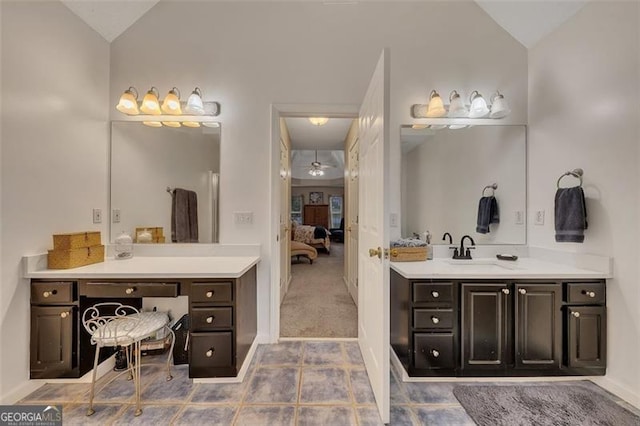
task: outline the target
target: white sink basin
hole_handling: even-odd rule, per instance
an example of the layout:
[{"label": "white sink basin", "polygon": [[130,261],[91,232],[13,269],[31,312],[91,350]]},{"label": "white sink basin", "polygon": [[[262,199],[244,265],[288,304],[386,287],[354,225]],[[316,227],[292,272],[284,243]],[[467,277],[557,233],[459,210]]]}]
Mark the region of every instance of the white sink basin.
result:
[{"label": "white sink basin", "polygon": [[464,267],[465,270],[470,269],[487,272],[493,271],[508,270],[513,270],[520,269],[516,265],[507,263],[503,261],[500,261],[488,259],[449,259],[445,261],[451,265],[458,267]]}]

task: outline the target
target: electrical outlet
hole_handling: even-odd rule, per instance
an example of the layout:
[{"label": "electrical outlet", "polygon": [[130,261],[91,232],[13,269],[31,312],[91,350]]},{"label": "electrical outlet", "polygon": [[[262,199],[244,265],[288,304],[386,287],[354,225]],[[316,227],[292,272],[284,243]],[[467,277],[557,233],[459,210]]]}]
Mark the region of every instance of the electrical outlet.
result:
[{"label": "electrical outlet", "polygon": [[101,209],[93,209],[93,222],[94,224],[98,224],[102,222],[102,214]]},{"label": "electrical outlet", "polygon": [[514,216],[514,220],[516,225],[520,225],[524,224],[524,215],[523,211],[515,211]]},{"label": "electrical outlet", "polygon": [[534,224],[537,225],[544,225],[545,215],[545,211],[543,210],[539,210],[535,212],[534,220]]},{"label": "electrical outlet", "polygon": [[238,225],[248,225],[253,223],[253,212],[234,212],[234,223]]},{"label": "electrical outlet", "polygon": [[398,214],[396,213],[391,213],[390,216],[390,226],[393,227],[398,227]]},{"label": "electrical outlet", "polygon": [[113,209],[112,216],[112,222],[115,223],[120,223],[121,219],[121,214],[120,209]]}]

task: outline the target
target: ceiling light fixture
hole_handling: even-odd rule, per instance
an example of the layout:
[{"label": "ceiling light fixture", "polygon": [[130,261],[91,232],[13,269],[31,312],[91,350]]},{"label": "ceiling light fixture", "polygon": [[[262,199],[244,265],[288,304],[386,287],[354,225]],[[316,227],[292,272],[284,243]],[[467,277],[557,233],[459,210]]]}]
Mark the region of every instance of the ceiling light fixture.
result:
[{"label": "ceiling light fixture", "polygon": [[165,98],[161,107],[161,109],[164,113],[174,115],[180,115],[182,114],[180,102],[180,91],[174,86],[168,93]]},{"label": "ceiling light fixture", "polygon": [[503,95],[496,90],[496,94],[492,98],[492,103],[491,107],[490,118],[502,118],[510,114],[511,111]]},{"label": "ceiling light fixture", "polygon": [[426,116],[429,118],[435,118],[444,116],[446,113],[442,99],[436,90],[432,90],[429,97],[429,103],[427,109]]},{"label": "ceiling light fixture", "polygon": [[320,126],[324,125],[328,122],[329,118],[325,117],[309,117],[308,119],[312,124],[316,126]]},{"label": "ceiling light fixture", "polygon": [[489,109],[485,100],[482,96],[478,91],[473,91],[470,96],[470,102],[471,106],[470,107],[469,118],[482,118],[489,114]]},{"label": "ceiling light fixture", "polygon": [[119,102],[116,107],[117,110],[125,114],[130,115],[138,115],[139,111],[137,102],[138,94],[137,90],[133,87],[129,87],[121,96]]},{"label": "ceiling light fixture", "polygon": [[313,169],[309,170],[309,172],[310,175],[315,177],[319,176],[323,176],[324,175],[324,171],[320,169]]}]

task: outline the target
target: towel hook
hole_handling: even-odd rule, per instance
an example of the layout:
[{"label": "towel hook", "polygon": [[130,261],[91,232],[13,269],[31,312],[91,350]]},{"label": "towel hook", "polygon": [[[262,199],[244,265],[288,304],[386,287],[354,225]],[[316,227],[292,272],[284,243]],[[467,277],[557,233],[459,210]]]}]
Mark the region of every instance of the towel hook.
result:
[{"label": "towel hook", "polygon": [[559,190],[560,186],[560,182],[564,176],[573,176],[579,179],[580,183],[579,187],[580,186],[582,186],[583,182],[583,178],[584,170],[580,168],[576,168],[576,169],[569,171],[566,172],[559,177],[557,181],[557,187]]},{"label": "towel hook", "polygon": [[173,194],[173,190],[174,191],[171,187],[167,186],[166,189],[166,190],[169,194]]},{"label": "towel hook", "polygon": [[485,192],[487,189],[491,189],[492,190],[492,194],[490,195],[494,195],[495,193],[495,191],[498,187],[497,183],[493,183],[493,184],[485,186],[483,189],[482,194],[483,198],[485,196]]}]

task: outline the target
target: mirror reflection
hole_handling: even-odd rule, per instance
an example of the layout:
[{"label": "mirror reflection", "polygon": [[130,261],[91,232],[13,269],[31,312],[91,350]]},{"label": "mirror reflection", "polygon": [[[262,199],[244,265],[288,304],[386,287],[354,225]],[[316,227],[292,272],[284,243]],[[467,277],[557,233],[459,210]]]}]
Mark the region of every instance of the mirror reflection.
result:
[{"label": "mirror reflection", "polygon": [[220,126],[191,128],[187,127],[174,128],[166,127],[152,128],[137,122],[113,121],[111,132],[111,197],[110,204],[111,218],[110,239],[112,243],[123,231],[129,233],[137,243],[187,243],[191,242],[210,243],[218,242],[218,193],[220,158]]},{"label": "mirror reflection", "polygon": [[[430,231],[433,244],[449,244],[441,239],[446,231],[452,234],[455,243],[465,234],[471,235],[477,244],[526,244],[526,126],[483,126],[456,128],[434,129],[422,126],[401,126],[402,166],[402,235],[406,237]],[[495,183],[496,189],[490,187]]]}]

